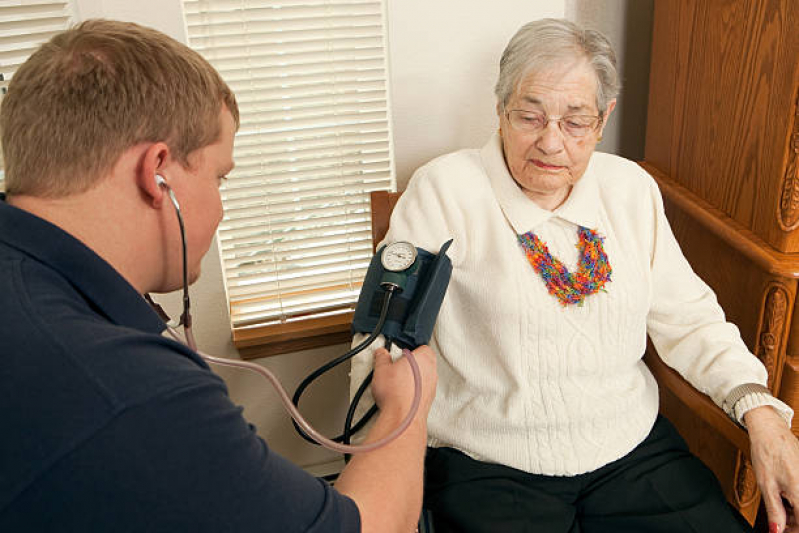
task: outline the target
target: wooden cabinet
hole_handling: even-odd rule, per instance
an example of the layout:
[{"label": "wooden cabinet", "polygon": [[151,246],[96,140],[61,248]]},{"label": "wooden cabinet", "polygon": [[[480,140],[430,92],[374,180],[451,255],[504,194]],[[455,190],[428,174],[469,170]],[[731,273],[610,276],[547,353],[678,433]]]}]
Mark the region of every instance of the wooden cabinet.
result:
[{"label": "wooden cabinet", "polygon": [[[737,324],[748,347],[767,365],[771,390],[795,409],[799,408],[799,314],[795,312],[799,269],[799,0],[656,0],[655,5],[645,157],[642,165],[657,178],[663,192],[667,214],[684,252],[699,275],[714,288],[729,320]],[[731,443],[668,388],[661,387],[663,412],[676,424],[694,451],[716,472],[730,500],[751,523],[756,516],[760,497],[746,453]],[[794,433],[799,435],[799,424],[794,420]]]}]

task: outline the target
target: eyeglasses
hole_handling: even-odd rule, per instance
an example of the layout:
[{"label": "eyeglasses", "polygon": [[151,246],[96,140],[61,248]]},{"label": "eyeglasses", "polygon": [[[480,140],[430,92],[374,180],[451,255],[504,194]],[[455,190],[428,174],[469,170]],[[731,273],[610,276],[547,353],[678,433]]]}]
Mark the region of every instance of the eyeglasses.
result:
[{"label": "eyeglasses", "polygon": [[538,133],[547,127],[549,123],[554,121],[558,122],[561,132],[570,137],[576,138],[580,138],[585,136],[596,129],[601,122],[602,117],[593,115],[566,115],[559,117],[549,117],[542,113],[516,109],[507,111],[507,118],[512,127],[520,131],[530,133]]}]

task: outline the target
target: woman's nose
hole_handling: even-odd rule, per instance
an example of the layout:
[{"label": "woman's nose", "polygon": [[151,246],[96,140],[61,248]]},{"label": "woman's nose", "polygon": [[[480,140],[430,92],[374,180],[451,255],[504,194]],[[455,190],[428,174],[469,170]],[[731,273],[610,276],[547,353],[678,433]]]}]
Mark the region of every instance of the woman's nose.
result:
[{"label": "woman's nose", "polygon": [[559,123],[556,121],[550,121],[541,131],[536,142],[536,147],[544,153],[547,154],[552,154],[557,153],[563,150],[564,142],[563,135],[559,128]]}]

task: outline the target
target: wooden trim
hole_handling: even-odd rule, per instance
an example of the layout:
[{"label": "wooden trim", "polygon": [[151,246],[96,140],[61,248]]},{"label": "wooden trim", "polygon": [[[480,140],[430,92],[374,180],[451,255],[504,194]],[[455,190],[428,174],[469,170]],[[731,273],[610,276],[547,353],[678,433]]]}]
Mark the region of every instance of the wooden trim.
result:
[{"label": "wooden trim", "polygon": [[391,214],[395,205],[402,193],[398,192],[382,191],[374,191],[370,193],[370,197],[372,228],[372,236],[373,252],[375,252],[377,244],[382,241],[387,231]]},{"label": "wooden trim", "polygon": [[717,236],[732,248],[760,267],[763,271],[775,276],[793,279],[799,278],[799,253],[784,253],[775,249],[752,232],[672,179],[648,162],[638,162],[641,166],[655,178],[664,197],[688,214],[691,218]]},{"label": "wooden trim", "polygon": [[263,326],[233,329],[233,342],[243,359],[253,359],[335,344],[349,343],[352,337],[351,327],[353,311],[337,315]]}]

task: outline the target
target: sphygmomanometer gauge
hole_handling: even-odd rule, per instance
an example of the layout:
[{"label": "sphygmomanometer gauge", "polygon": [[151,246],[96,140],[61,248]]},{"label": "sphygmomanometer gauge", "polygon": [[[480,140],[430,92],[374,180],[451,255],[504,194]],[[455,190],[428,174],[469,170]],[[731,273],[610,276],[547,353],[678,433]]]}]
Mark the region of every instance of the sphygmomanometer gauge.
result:
[{"label": "sphygmomanometer gauge", "polygon": [[381,254],[381,263],[385,270],[393,272],[401,272],[410,268],[415,262],[417,258],[417,249],[413,244],[403,241],[398,241],[386,245]]}]

